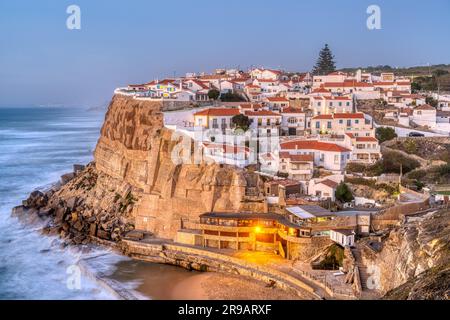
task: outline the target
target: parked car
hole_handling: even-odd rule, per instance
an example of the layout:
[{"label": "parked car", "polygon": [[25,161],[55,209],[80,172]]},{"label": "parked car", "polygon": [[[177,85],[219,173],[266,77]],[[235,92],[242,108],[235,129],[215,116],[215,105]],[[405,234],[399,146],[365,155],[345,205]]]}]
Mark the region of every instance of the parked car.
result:
[{"label": "parked car", "polygon": [[407,135],[410,137],[424,137],[425,135],[421,133],[417,132],[411,132]]}]

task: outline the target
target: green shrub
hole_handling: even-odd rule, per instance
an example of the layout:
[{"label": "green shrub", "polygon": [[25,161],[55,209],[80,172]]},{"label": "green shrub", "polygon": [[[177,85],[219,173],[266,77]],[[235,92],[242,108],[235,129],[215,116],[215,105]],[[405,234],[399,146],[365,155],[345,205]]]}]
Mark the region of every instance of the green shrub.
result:
[{"label": "green shrub", "polygon": [[354,198],[352,193],[348,186],[343,182],[341,182],[336,189],[335,195],[336,199],[344,203],[352,201]]},{"label": "green shrub", "polygon": [[379,141],[381,143],[391,140],[397,137],[397,134],[396,134],[394,129],[389,127],[378,127],[376,130],[376,137]]}]

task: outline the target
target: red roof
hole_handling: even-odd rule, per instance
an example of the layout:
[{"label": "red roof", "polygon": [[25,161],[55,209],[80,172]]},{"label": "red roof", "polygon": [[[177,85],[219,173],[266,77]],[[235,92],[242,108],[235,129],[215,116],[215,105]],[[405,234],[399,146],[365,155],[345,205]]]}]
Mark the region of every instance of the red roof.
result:
[{"label": "red roof", "polygon": [[208,89],[210,88],[201,81],[195,79],[191,79],[187,81],[187,82],[191,81],[195,83],[203,89]]},{"label": "red roof", "polygon": [[435,108],[428,104],[425,104],[418,106],[415,108],[413,109],[416,110],[436,110]]},{"label": "red roof", "polygon": [[315,150],[335,152],[348,152],[352,151],[348,149],[343,147],[336,144],[316,141],[314,140],[298,140],[296,141],[292,141],[286,142],[281,144],[281,149],[298,149]]},{"label": "red roof", "polygon": [[330,93],[330,91],[326,89],[321,86],[320,88],[317,88],[312,91],[312,93]]},{"label": "red roof", "polygon": [[334,116],[335,119],[364,119],[364,114],[362,113],[335,113]]},{"label": "red roof", "polygon": [[303,110],[301,108],[297,108],[289,107],[288,108],[284,108],[281,112],[281,113],[286,114],[292,114],[303,113]]},{"label": "red roof", "polygon": [[194,116],[233,116],[241,114],[239,113],[241,112],[237,109],[229,108],[211,108],[195,113]]},{"label": "red roof", "polygon": [[272,83],[273,81],[273,83],[278,82],[276,80],[266,79],[257,79],[258,82],[268,82]]},{"label": "red roof", "polygon": [[318,184],[323,184],[331,188],[335,189],[338,185],[338,183],[329,179],[327,179],[322,181]]},{"label": "red roof", "polygon": [[267,100],[271,102],[289,102],[289,100],[283,97],[268,97]]},{"label": "red roof", "polygon": [[356,137],[356,141],[359,142],[378,142],[378,140],[376,138],[372,137]]},{"label": "red roof", "polygon": [[333,119],[333,115],[329,114],[326,114],[322,115],[318,115],[312,118],[312,120],[331,120]]},{"label": "red roof", "polygon": [[281,117],[281,115],[277,113],[267,110],[260,110],[256,111],[247,111],[246,110],[245,115],[250,116],[274,116]]},{"label": "red roof", "polygon": [[288,152],[279,152],[280,158],[288,158],[293,162],[313,162],[314,160],[314,159],[313,155],[309,154],[305,154],[295,155],[291,154]]},{"label": "red roof", "polygon": [[323,84],[324,87],[333,87],[331,88],[340,87],[373,87],[373,85],[368,83],[362,82],[353,81],[351,80],[352,81],[336,82],[328,82]]}]

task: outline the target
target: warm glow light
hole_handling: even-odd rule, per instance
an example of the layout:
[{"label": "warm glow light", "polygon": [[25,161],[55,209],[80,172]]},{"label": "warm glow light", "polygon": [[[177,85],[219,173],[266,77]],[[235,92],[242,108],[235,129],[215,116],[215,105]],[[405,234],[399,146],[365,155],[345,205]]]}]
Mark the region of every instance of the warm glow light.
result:
[{"label": "warm glow light", "polygon": [[260,226],[256,226],[255,229],[255,233],[261,233],[262,229]]}]

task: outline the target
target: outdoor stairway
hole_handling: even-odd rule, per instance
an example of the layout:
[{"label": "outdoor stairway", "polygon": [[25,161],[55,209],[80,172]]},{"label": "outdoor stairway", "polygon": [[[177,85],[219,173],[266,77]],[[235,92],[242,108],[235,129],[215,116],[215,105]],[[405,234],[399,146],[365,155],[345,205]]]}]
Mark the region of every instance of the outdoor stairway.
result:
[{"label": "outdoor stairway", "polygon": [[351,250],[355,259],[357,267],[358,267],[359,271],[360,278],[362,291],[362,295],[361,298],[364,299],[372,299],[377,297],[378,295],[377,291],[372,289],[369,289],[367,285],[370,274],[368,274],[367,266],[363,264],[362,258],[361,249],[357,247],[355,247],[351,249]]}]

